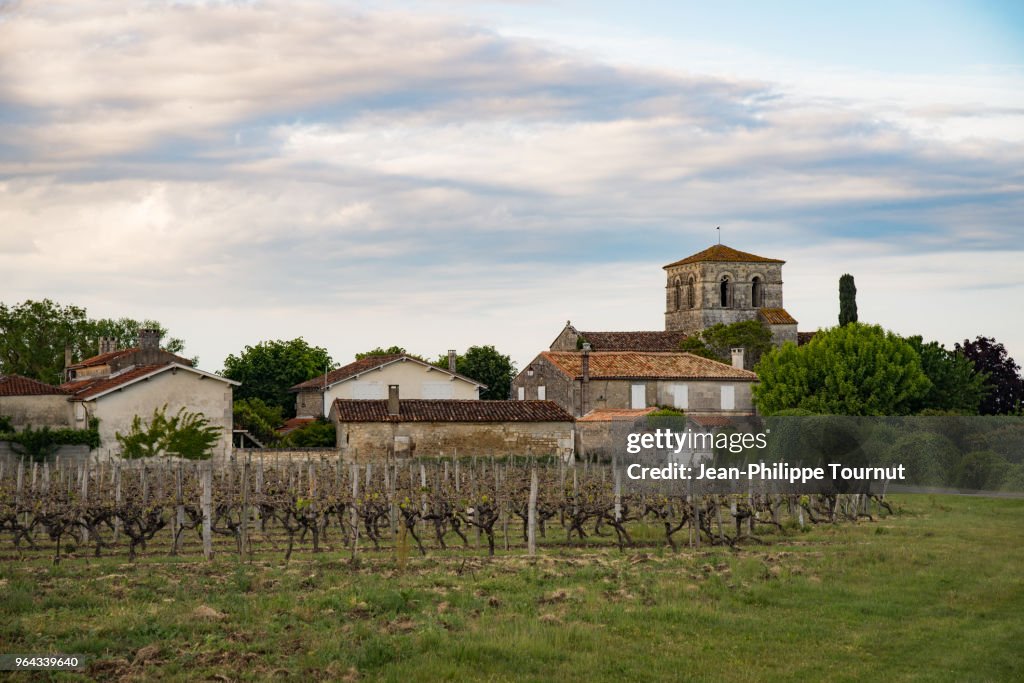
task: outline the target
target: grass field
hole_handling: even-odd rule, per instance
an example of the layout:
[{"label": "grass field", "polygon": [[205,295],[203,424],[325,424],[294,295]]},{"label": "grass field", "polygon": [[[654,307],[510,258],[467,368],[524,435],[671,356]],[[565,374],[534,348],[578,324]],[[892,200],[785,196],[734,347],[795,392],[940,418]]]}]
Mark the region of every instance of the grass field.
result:
[{"label": "grass field", "polygon": [[[55,567],[46,558],[0,561],[0,653],[79,653],[91,659],[85,674],[52,674],[57,680],[509,680],[609,681],[684,680],[899,680],[978,681],[1024,680],[1024,500],[908,496],[898,499],[900,514],[872,522],[821,527],[766,537],[771,545],[693,550],[647,547],[621,553],[609,547],[544,546],[534,562],[517,553],[488,560],[475,553],[409,557],[401,569],[394,553],[367,554],[355,568],[339,553],[297,554],[287,566],[269,556],[244,564],[224,552],[213,562],[150,556],[128,565],[123,558],[70,559]],[[12,680],[37,680],[40,674],[17,673]]]}]

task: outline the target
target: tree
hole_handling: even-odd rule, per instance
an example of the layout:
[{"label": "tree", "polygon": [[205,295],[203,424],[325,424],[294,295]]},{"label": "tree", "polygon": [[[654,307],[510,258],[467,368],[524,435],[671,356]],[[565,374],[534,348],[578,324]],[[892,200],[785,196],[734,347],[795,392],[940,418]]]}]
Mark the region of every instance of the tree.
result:
[{"label": "tree", "polygon": [[[517,371],[510,357],[502,354],[489,344],[485,346],[472,346],[463,354],[456,356],[456,372],[487,386],[480,394],[480,399],[491,400],[504,400],[509,398],[512,383]],[[448,355],[444,353],[433,365],[448,370]]]},{"label": "tree", "polygon": [[843,274],[839,281],[839,294],[840,302],[839,325],[844,326],[858,321],[858,317],[856,299],[856,288],[853,275],[847,274]]},{"label": "tree", "polygon": [[212,425],[202,413],[189,412],[183,407],[171,418],[166,417],[166,405],[159,409],[155,409],[150,420],[144,423],[138,415],[134,416],[130,431],[126,434],[116,433],[115,436],[121,447],[121,457],[128,459],[137,459],[172,454],[186,459],[195,460],[207,459],[212,456],[212,451],[220,436],[220,428]]},{"label": "tree", "polygon": [[[79,360],[96,355],[98,337],[115,337],[121,349],[135,345],[139,327],[158,329],[162,339],[168,331],[156,321],[148,320],[140,322],[129,318],[93,320],[87,317],[86,309],[72,305],[62,305],[48,299],[39,301],[27,300],[22,303],[10,306],[0,303],[0,374],[19,374],[48,383],[56,383],[62,380],[66,347],[70,348],[73,360]],[[179,353],[184,349],[184,341],[172,337],[164,345],[170,352]]]},{"label": "tree", "polygon": [[368,351],[355,354],[355,360],[361,360],[369,357],[391,355],[404,355],[426,362],[426,359],[419,355],[410,353],[403,347],[395,345],[387,348],[377,347]]},{"label": "tree", "polygon": [[222,374],[226,377],[242,383],[235,390],[235,399],[259,398],[266,406],[281,408],[284,416],[291,417],[295,414],[294,396],[288,392],[290,387],[323,374],[336,366],[326,349],[309,345],[302,337],[290,341],[278,340],[261,342],[255,346],[246,346],[243,352],[237,356],[231,354],[225,359]]},{"label": "tree", "polygon": [[981,403],[988,391],[985,385],[984,377],[975,372],[974,364],[961,353],[948,350],[937,342],[923,343],[923,338],[919,334],[905,339],[914,349],[921,361],[922,370],[932,384],[926,394],[912,404],[911,412],[917,414],[923,411],[968,415],[977,414]]},{"label": "tree", "polygon": [[761,356],[773,347],[771,331],[758,321],[751,320],[727,324],[718,323],[709,327],[697,334],[689,336],[680,343],[681,350],[722,362],[731,364],[731,349],[741,347],[745,350],[745,366],[751,368],[760,360]]},{"label": "tree", "polygon": [[964,340],[963,344],[955,344],[955,350],[973,363],[975,373],[983,377],[988,392],[981,402],[979,412],[984,415],[1015,414],[1021,410],[1021,403],[1024,398],[1024,381],[1019,374],[1020,366],[1008,354],[1004,346],[993,338],[978,336],[974,341]]},{"label": "tree", "polygon": [[300,448],[309,447],[320,448],[336,446],[337,436],[335,426],[325,418],[318,418],[317,420],[294,430],[288,433],[281,441],[281,446]]},{"label": "tree", "polygon": [[927,393],[930,383],[922,370],[920,358],[911,345],[896,335],[877,326],[852,323],[844,326],[819,331],[808,344],[798,347],[790,342],[766,354],[756,368],[760,381],[753,389],[758,409],[767,416],[788,409],[802,409],[821,414],[852,415],[907,415],[918,400]]},{"label": "tree", "polygon": [[276,429],[284,423],[283,410],[280,406],[269,406],[261,399],[253,397],[234,401],[233,408],[234,425],[248,431],[261,442],[266,445],[277,441],[278,437]]}]

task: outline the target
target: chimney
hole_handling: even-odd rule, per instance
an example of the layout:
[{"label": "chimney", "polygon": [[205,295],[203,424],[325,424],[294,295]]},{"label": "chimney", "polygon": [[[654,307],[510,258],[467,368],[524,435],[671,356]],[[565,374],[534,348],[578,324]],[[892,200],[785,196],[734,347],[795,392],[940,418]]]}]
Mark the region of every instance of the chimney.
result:
[{"label": "chimney", "polygon": [[400,407],[399,398],[399,384],[388,385],[388,412],[389,416],[398,416],[400,412],[399,405]]},{"label": "chimney", "polygon": [[589,366],[591,346],[589,342],[582,343],[581,364],[581,373],[582,377],[581,384],[581,409],[580,416],[585,415],[589,410],[589,392],[590,370]]},{"label": "chimney", "polygon": [[160,335],[158,330],[142,328],[138,332],[138,347],[142,350],[159,350],[159,345]]},{"label": "chimney", "polygon": [[457,372],[456,371],[456,361],[457,357],[456,354],[456,350],[452,349],[448,349],[448,370],[453,373]]},{"label": "chimney", "polygon": [[64,367],[67,368],[72,364],[72,349],[70,345],[65,345],[64,354]]},{"label": "chimney", "polygon": [[731,348],[732,366],[735,368],[744,369],[744,357],[745,353],[743,347]]}]

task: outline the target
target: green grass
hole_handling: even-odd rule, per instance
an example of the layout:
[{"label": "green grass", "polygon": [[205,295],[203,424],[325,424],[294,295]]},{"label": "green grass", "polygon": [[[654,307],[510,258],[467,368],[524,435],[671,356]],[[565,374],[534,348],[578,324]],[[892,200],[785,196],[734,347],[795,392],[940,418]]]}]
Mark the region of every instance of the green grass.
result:
[{"label": "green grass", "polygon": [[[87,676],[99,681],[128,677],[138,680],[256,680],[521,681],[776,680],[995,681],[1024,679],[1024,500],[907,496],[899,500],[903,513],[873,522],[828,526],[767,537],[771,545],[679,551],[653,547],[619,553],[612,548],[547,546],[534,562],[516,553],[491,560],[466,552],[410,558],[400,573],[392,553],[367,554],[356,569],[340,554],[297,554],[289,566],[267,558],[245,566],[226,554],[213,562],[150,556],[130,565],[119,558],[71,559],[54,568],[45,558],[0,562],[0,653],[83,653],[92,659]],[[201,605],[223,616],[204,617],[195,612]],[[60,674],[68,680],[83,680],[83,675]]]}]

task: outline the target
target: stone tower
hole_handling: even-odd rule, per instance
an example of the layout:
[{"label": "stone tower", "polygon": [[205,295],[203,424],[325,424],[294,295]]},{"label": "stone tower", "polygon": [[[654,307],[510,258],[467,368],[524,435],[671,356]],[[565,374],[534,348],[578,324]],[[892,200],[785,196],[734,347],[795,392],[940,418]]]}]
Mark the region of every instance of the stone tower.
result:
[{"label": "stone tower", "polygon": [[748,320],[757,320],[771,329],[775,343],[780,344],[786,341],[797,341],[796,322],[783,308],[783,284],[781,270],[784,261],[750,254],[719,244],[665,266],[667,279],[666,296],[665,330],[695,334],[717,323],[728,324]]}]

